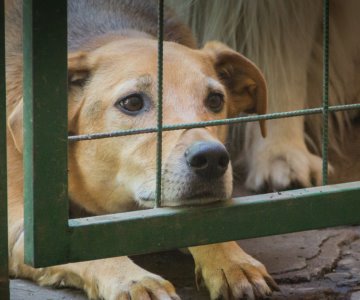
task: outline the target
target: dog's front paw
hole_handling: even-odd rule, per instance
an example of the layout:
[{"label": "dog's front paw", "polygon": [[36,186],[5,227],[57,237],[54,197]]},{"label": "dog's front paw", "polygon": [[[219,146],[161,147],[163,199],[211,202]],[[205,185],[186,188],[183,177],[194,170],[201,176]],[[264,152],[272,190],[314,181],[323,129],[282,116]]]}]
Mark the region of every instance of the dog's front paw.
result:
[{"label": "dog's front paw", "polygon": [[[248,176],[245,184],[248,189],[255,191],[278,191],[288,189],[315,186],[320,185],[322,180],[322,159],[319,157],[310,153],[305,145],[292,143],[272,143],[270,141],[260,145],[248,158]],[[331,165],[328,169],[331,170]]]},{"label": "dog's front paw", "polygon": [[138,278],[133,278],[130,276],[127,277],[125,281],[120,282],[112,281],[108,282],[102,287],[103,291],[102,294],[104,299],[109,300],[180,300],[180,297],[176,294],[175,289],[169,281],[165,280],[159,276],[153,274]]},{"label": "dog's front paw", "polygon": [[[175,290],[174,286],[168,281],[157,275],[147,271],[134,263],[127,257],[117,257],[73,264],[68,264],[73,272],[79,275],[81,286],[86,292],[90,299],[119,300],[178,300],[180,299]],[[80,286],[73,283],[72,286]]]},{"label": "dog's front paw", "polygon": [[262,264],[247,254],[233,242],[229,243],[218,244],[222,249],[216,249],[217,246],[199,246],[202,247],[209,247],[209,251],[207,251],[207,256],[199,259],[195,257],[196,268],[195,266],[196,281],[198,288],[202,283],[208,288],[211,299],[254,299],[263,298],[270,295],[272,291],[279,290],[278,286],[268,273]]}]

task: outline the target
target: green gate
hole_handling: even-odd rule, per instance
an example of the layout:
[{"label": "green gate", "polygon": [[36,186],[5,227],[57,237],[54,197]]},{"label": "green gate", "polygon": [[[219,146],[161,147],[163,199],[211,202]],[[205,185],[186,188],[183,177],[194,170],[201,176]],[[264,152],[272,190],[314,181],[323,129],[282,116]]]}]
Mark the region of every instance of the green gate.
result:
[{"label": "green gate", "polygon": [[6,173],[7,169],[6,160],[6,123],[5,78],[5,37],[4,14],[4,1],[0,0],[0,298],[7,300],[9,296],[8,260],[8,244],[7,221],[7,188]]},{"label": "green gate", "polygon": [[[360,104],[328,106],[329,57],[329,0],[324,0],[324,99],[322,107],[310,109],[189,124],[162,125],[162,96],[163,0],[159,0],[159,38],[158,61],[159,69],[158,92],[158,118],[157,127],[68,137],[67,124],[67,62],[66,1],[26,0],[24,4],[24,155],[25,177],[25,261],[36,268],[58,264],[116,256],[145,253],[189,246],[334,226],[360,223],[360,182],[342,184],[237,198],[224,203],[196,208],[161,208],[161,152],[162,132],[187,128],[223,125],[312,114],[323,114],[323,184],[327,184],[328,113],[360,108]],[[68,143],[101,138],[111,138],[133,134],[157,133],[158,140],[157,155],[157,193],[155,209],[70,220],[68,214],[69,208],[67,180],[67,153]],[[0,100],[1,159],[0,164],[0,243],[0,299],[7,299],[8,291],[6,231],[5,129],[4,41],[2,33],[1,56]],[[2,4],[0,30],[4,33]],[[125,245],[117,242],[126,239]]]}]

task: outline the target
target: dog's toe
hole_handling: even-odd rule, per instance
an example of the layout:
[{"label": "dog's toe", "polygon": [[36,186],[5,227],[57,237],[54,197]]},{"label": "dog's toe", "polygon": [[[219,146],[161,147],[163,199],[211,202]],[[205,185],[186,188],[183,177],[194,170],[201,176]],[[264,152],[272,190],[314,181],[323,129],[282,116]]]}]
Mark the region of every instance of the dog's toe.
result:
[{"label": "dog's toe", "polygon": [[[148,277],[143,280],[139,283],[138,284],[142,286],[142,288],[146,290],[151,297],[150,299],[157,300],[166,300],[179,299],[179,298],[176,294],[175,289],[172,284],[168,281],[160,278],[154,278]],[[134,297],[132,299],[140,299],[142,298],[138,298]]]},{"label": "dog's toe", "polygon": [[154,276],[145,276],[141,278],[137,278],[136,280],[130,280],[126,283],[123,283],[116,287],[110,287],[112,291],[110,296],[105,296],[105,299],[114,300],[180,300],[179,296],[176,293],[174,286],[168,281],[158,276],[152,275]]}]

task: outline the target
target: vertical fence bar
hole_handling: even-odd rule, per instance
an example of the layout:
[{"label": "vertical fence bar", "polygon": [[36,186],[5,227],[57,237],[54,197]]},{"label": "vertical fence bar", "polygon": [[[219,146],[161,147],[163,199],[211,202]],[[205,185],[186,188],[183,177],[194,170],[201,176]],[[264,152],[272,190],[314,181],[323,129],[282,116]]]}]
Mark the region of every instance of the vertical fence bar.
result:
[{"label": "vertical fence bar", "polygon": [[[23,2],[23,18],[24,78],[24,186],[25,208],[25,262],[35,266],[40,266],[48,260],[54,261],[54,257],[60,261],[68,255],[68,225],[67,150],[67,29],[67,6],[66,1],[27,0]],[[52,251],[44,250],[44,245]]]},{"label": "vertical fence bar", "polygon": [[5,66],[5,40],[4,17],[4,1],[0,0],[0,299],[9,300],[9,294],[8,259],[8,231],[7,208],[7,169],[6,146],[6,111]]},{"label": "vertical fence bar", "polygon": [[323,185],[327,185],[328,181],[328,129],[329,101],[329,0],[323,0],[323,112],[322,135],[322,152],[323,160],[322,173],[322,177]]},{"label": "vertical fence bar", "polygon": [[164,14],[164,0],[158,0],[158,84],[157,91],[158,95],[157,118],[157,155],[156,162],[157,160],[156,192],[155,207],[160,207],[161,205],[162,184],[161,180],[162,174],[162,146],[163,108],[162,109],[163,103],[163,48]]}]

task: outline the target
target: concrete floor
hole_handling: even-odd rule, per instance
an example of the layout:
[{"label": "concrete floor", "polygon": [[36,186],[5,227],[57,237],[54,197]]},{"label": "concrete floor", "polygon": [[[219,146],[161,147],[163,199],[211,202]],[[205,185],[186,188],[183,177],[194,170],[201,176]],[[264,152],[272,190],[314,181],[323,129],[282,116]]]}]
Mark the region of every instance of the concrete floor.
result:
[{"label": "concrete floor", "polygon": [[[345,227],[332,229],[318,230],[246,240],[240,242],[241,246],[250,254],[264,263],[270,272],[279,284],[282,290],[268,299],[275,300],[308,300],[339,299],[360,300],[360,227]],[[138,264],[168,279],[175,285],[180,296],[184,299],[209,299],[206,290],[197,291],[194,279],[194,268],[192,258],[177,251],[160,253],[132,257]],[[347,159],[341,158],[330,152],[330,158],[334,164],[336,172],[331,178],[332,182],[344,182],[360,180],[360,123],[354,132],[353,136],[348,137],[348,142],[344,155]],[[11,300],[37,300],[41,299],[62,300],[85,300],[86,298],[81,291],[66,289],[57,290],[37,286],[24,280],[11,280]]]}]

